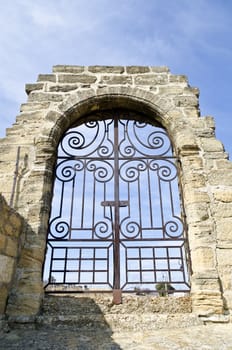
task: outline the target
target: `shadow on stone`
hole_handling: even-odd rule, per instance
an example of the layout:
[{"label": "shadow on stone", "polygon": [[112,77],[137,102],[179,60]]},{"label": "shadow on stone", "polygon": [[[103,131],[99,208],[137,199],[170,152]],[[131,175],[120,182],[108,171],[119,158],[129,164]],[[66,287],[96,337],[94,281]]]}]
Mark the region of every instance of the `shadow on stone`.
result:
[{"label": "shadow on stone", "polygon": [[3,349],[31,350],[40,349],[47,350],[52,349],[61,350],[65,349],[69,350],[119,350],[122,348],[112,340],[113,333],[109,325],[106,321],[100,308],[92,298],[86,297],[56,295],[57,296],[46,296],[41,315],[36,317],[35,323],[19,324],[12,324],[9,333],[3,333],[0,337],[0,348]]}]

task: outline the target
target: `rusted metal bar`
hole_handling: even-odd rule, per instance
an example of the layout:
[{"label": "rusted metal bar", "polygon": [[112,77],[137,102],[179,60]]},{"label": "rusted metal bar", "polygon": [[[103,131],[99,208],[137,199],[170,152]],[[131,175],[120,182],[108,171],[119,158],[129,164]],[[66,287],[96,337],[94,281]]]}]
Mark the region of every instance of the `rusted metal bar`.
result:
[{"label": "rusted metal bar", "polygon": [[16,186],[17,182],[17,178],[19,173],[18,171],[19,167],[20,149],[20,146],[18,146],[16,160],[14,176],[12,189],[10,201],[10,206],[12,207],[13,205],[15,193]]},{"label": "rusted metal bar", "polygon": [[118,134],[118,115],[119,114],[115,113],[114,122],[114,176],[114,200],[115,204],[114,209],[114,262],[114,271],[113,294],[113,304],[121,304],[120,276],[120,240],[119,235],[120,237],[119,227],[120,223],[119,202],[119,160],[118,149],[119,145]]}]

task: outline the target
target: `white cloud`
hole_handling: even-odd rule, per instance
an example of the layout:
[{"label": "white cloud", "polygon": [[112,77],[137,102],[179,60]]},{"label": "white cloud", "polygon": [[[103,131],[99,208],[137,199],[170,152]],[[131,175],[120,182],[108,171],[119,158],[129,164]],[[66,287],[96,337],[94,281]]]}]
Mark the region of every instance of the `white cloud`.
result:
[{"label": "white cloud", "polygon": [[[13,104],[24,102],[25,98],[24,87],[25,83],[36,81],[38,73],[50,73],[54,64],[111,64],[168,65],[173,73],[185,74],[189,76],[190,82],[205,90],[207,94],[202,93],[202,107],[214,110],[214,100],[224,98],[222,93],[218,94],[212,82],[212,73],[219,80],[219,74],[225,76],[220,90],[223,91],[223,84],[229,85],[231,74],[230,64],[232,52],[231,41],[232,30],[230,25],[232,4],[225,2],[202,0],[191,1],[187,0],[122,0],[113,1],[105,0],[39,0],[35,2],[27,0],[9,0],[1,5],[0,18],[1,23],[0,42],[1,51],[0,60],[0,106],[3,97],[5,110],[12,109],[6,107],[6,100]],[[231,109],[230,104],[227,114],[223,105],[223,115],[227,115]],[[1,125],[4,131],[6,125],[2,119]],[[224,94],[230,94],[225,87]],[[5,115],[5,111],[1,110],[1,114]],[[10,120],[7,116],[6,123]]]},{"label": "white cloud", "polygon": [[64,27],[65,25],[65,21],[61,14],[57,13],[51,13],[47,12],[45,8],[42,8],[37,5],[38,4],[33,4],[33,6],[31,10],[31,15],[33,23],[41,28],[48,30],[50,27]]}]

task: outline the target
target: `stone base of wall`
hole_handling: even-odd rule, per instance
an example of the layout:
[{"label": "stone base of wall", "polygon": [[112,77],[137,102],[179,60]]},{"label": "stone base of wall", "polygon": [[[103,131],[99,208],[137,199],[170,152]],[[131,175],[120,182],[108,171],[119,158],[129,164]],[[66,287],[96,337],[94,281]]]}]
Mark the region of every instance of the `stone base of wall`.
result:
[{"label": "stone base of wall", "polygon": [[11,288],[16,267],[16,263],[23,239],[22,234],[23,220],[18,213],[7,204],[5,199],[0,193],[0,315],[5,313],[7,299]]},{"label": "stone base of wall", "polygon": [[186,327],[196,325],[203,324],[201,320],[195,315],[191,313],[191,300],[190,296],[184,296],[180,297],[176,296],[163,297],[148,295],[123,294],[123,303],[115,306],[112,302],[112,294],[79,293],[74,295],[64,295],[60,294],[56,295],[46,295],[43,304],[41,315],[32,318],[23,316],[11,317],[8,319],[10,327],[25,327],[26,323],[30,327],[59,327],[66,328],[72,325],[76,328],[83,330],[103,330],[108,328],[114,331],[124,331],[151,330],[164,328],[168,326],[173,327]]}]

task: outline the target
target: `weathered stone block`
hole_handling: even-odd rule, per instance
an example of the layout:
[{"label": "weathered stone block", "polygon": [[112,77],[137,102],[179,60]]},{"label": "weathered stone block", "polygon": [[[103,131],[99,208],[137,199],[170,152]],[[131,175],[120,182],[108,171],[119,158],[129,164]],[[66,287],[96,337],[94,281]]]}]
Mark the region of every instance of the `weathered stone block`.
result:
[{"label": "weathered stone block", "polygon": [[[215,170],[214,168],[214,171],[210,172],[208,176],[208,180],[210,185],[220,185],[223,183],[224,187],[225,186],[231,186],[232,182],[232,171],[228,172],[225,171],[225,169],[220,169]],[[222,178],[223,180],[223,182],[222,183]]]},{"label": "weathered stone block", "polygon": [[184,90],[187,94],[190,93],[196,95],[196,97],[199,97],[200,92],[199,88],[193,87],[187,86],[189,87],[185,87]]},{"label": "weathered stone block", "polygon": [[232,217],[228,217],[230,218],[219,218],[216,223],[217,237],[220,242],[231,242],[232,244]]},{"label": "weathered stone block", "polygon": [[169,73],[170,71],[170,69],[168,67],[164,66],[151,66],[151,71],[155,73]]},{"label": "weathered stone block", "polygon": [[188,191],[188,195],[185,201],[186,204],[197,203],[208,203],[210,202],[210,198],[208,193],[207,193],[206,189],[202,190],[201,189],[197,189],[193,188],[191,192]]},{"label": "weathered stone block", "polygon": [[190,243],[191,249],[194,249],[200,246],[200,245],[215,244],[216,235],[215,232],[215,228],[214,223],[212,219],[208,219],[206,220],[201,222],[197,222],[189,223],[188,230],[188,238]]},{"label": "weathered stone block", "polygon": [[183,94],[183,88],[180,86],[160,86],[159,89],[159,93],[163,94],[172,95],[176,95]]},{"label": "weathered stone block", "polygon": [[[188,186],[185,187],[186,191],[188,191],[191,187],[191,189],[195,189],[204,187],[205,189],[206,184],[206,180],[204,174],[200,173],[195,173],[190,170],[192,169],[188,169],[191,171],[186,171],[185,176],[182,180],[184,181],[182,182]],[[187,193],[189,192],[185,192]]]},{"label": "weathered stone block", "polygon": [[6,237],[5,235],[1,233],[2,229],[0,227],[0,252],[4,252],[6,243]]},{"label": "weathered stone block", "polygon": [[38,247],[30,246],[32,247],[24,248],[22,251],[21,257],[19,263],[19,267],[26,268],[31,267],[29,266],[34,266],[34,267],[36,271],[36,267],[41,267],[42,262],[43,264],[44,255],[44,251],[43,247]]},{"label": "weathered stone block", "polygon": [[68,83],[79,83],[92,84],[96,82],[97,78],[96,76],[83,74],[59,74],[58,77],[58,83],[63,83],[67,84]]},{"label": "weathered stone block", "polygon": [[21,112],[38,111],[45,110],[49,108],[50,102],[40,102],[42,103],[36,102],[38,103],[34,102],[26,102],[28,103],[21,104],[20,110]]},{"label": "weathered stone block", "polygon": [[185,96],[178,96],[174,98],[175,105],[179,107],[187,107],[192,106],[197,107],[198,105],[198,98],[194,95],[195,96],[187,95]]},{"label": "weathered stone block", "polygon": [[126,70],[128,74],[132,74],[145,73],[150,72],[150,71],[149,67],[143,66],[128,66],[127,65]]},{"label": "weathered stone block", "polygon": [[218,169],[225,169],[223,170],[230,172],[228,173],[232,173],[232,162],[230,161],[228,161],[228,159],[224,157],[221,158],[223,159],[219,159],[215,158],[215,164]]},{"label": "weathered stone block", "polygon": [[0,283],[0,314],[4,314],[6,306],[6,303],[8,295],[8,290],[6,286]]},{"label": "weathered stone block", "polygon": [[145,75],[139,75],[135,77],[135,84],[140,85],[146,85],[150,86],[153,85],[158,85],[167,84],[168,82],[168,76],[165,74],[147,74]]},{"label": "weathered stone block", "polygon": [[216,200],[222,202],[228,203],[232,203],[232,187],[226,186],[228,187],[217,188],[214,190],[213,191],[213,195],[215,199]]},{"label": "weathered stone block", "polygon": [[191,117],[191,120],[196,119],[194,120],[198,120],[200,116],[200,112],[197,106],[197,108],[195,107],[190,107],[188,106],[184,108],[184,114],[188,121]]},{"label": "weathered stone block", "polygon": [[15,261],[14,258],[2,255],[1,253],[0,255],[0,282],[5,283],[10,283],[13,276],[14,265]]},{"label": "weathered stone block", "polygon": [[7,315],[11,316],[15,316],[19,315],[23,316],[30,315],[34,316],[38,313],[40,309],[41,302],[42,288],[39,294],[35,293],[19,294],[15,295],[11,295],[7,308]]},{"label": "weathered stone block", "polygon": [[[223,293],[225,301],[226,301],[226,306],[230,311],[232,308],[232,290],[228,290]],[[231,320],[232,322],[232,319]]]},{"label": "weathered stone block", "polygon": [[228,265],[226,266],[220,266],[218,270],[218,271],[220,275],[220,280],[221,286],[223,290],[223,291],[232,290],[232,265]]},{"label": "weathered stone block", "polygon": [[178,134],[175,135],[177,144],[178,144],[178,148],[177,148],[181,156],[190,156],[194,155],[198,156],[199,154],[200,149],[198,144],[197,144],[196,140],[191,133],[186,130],[185,133],[183,130],[179,130]]},{"label": "weathered stone block", "polygon": [[8,236],[6,243],[5,253],[9,256],[16,258],[18,254],[18,241],[13,239],[9,237]]},{"label": "weathered stone block", "polygon": [[92,73],[115,73],[122,74],[124,71],[124,67],[120,66],[101,66],[95,65],[97,66],[90,66],[88,67],[88,71]]},{"label": "weathered stone block", "polygon": [[[222,268],[228,266],[230,268],[232,268],[231,251],[231,249],[217,249],[217,256],[219,264]],[[232,269],[231,271],[231,279],[232,277]]]},{"label": "weathered stone block", "polygon": [[182,163],[183,167],[190,170],[190,172],[192,168],[193,169],[195,170],[193,171],[200,170],[203,172],[203,161],[201,157],[199,156],[193,156],[189,155],[191,156],[185,157],[183,158]]},{"label": "weathered stone block", "polygon": [[191,251],[191,257],[193,262],[193,266],[194,272],[199,271],[210,269],[213,269],[215,266],[216,261],[215,260],[215,254],[213,248],[209,247],[199,247]]},{"label": "weathered stone block", "polygon": [[28,100],[31,102],[33,101],[38,102],[43,102],[47,101],[54,102],[59,102],[63,101],[63,95],[60,93],[46,93],[32,92],[29,96]]},{"label": "weathered stone block", "polygon": [[12,225],[11,225],[7,222],[4,227],[4,230],[7,235],[13,235],[14,233],[14,229]]},{"label": "weathered stone block", "polygon": [[53,66],[53,71],[54,73],[58,72],[59,74],[59,72],[66,73],[73,73],[75,74],[84,72],[85,67],[84,66],[72,65],[57,65]]},{"label": "weathered stone block", "polygon": [[188,85],[187,86],[188,82],[188,78],[184,75],[170,75],[169,78],[169,82],[172,83],[185,83],[187,87]]},{"label": "weathered stone block", "polygon": [[214,314],[222,314],[224,311],[222,298],[220,292],[208,291],[202,291],[200,292],[196,292],[192,293],[192,300],[193,312],[196,312],[198,315],[203,316],[208,316]]},{"label": "weathered stone block", "polygon": [[53,92],[67,92],[71,91],[76,90],[80,87],[80,84],[64,84],[60,85],[51,85],[48,87],[48,91]]},{"label": "weathered stone block", "polygon": [[224,148],[221,142],[213,138],[206,138],[201,140],[202,146],[204,151],[209,152],[220,152],[224,150]]},{"label": "weathered stone block", "polygon": [[100,82],[100,84],[119,85],[123,84],[132,84],[132,78],[127,76],[117,75],[111,75],[109,76],[102,76]]},{"label": "weathered stone block", "polygon": [[[219,282],[218,277],[214,278],[211,278],[207,276],[204,276],[200,278],[195,278],[195,276],[193,276],[192,281],[192,286],[191,291],[192,293],[196,292],[198,293],[202,291],[218,291],[219,289]],[[210,272],[209,273],[210,275]]]},{"label": "weathered stone block", "polygon": [[56,82],[56,75],[54,74],[39,74],[37,81],[39,82],[43,81],[44,82]]},{"label": "weathered stone block", "polygon": [[44,84],[42,83],[37,83],[33,84],[26,84],[25,89],[26,93],[28,94],[32,92],[33,91],[38,90],[42,90],[44,86]]},{"label": "weathered stone block", "polygon": [[215,217],[218,219],[219,218],[228,218],[232,217],[232,207],[231,203],[229,203],[219,202],[218,204],[213,207]]}]

